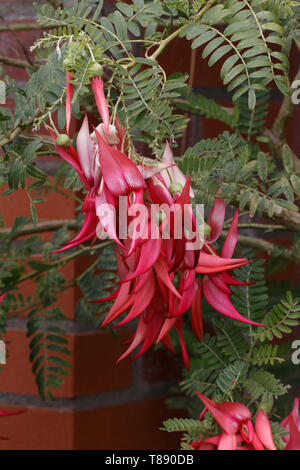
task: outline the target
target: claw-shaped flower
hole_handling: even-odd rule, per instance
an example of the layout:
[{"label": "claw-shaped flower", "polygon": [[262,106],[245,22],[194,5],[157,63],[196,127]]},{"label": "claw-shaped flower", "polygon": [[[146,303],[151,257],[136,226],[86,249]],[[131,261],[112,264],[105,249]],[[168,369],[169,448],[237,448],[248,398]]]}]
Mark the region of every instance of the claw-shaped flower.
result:
[{"label": "claw-shaped flower", "polygon": [[285,428],[289,435],[283,437],[284,442],[286,443],[285,450],[300,450],[300,423],[299,402],[299,398],[294,399],[294,404],[292,410],[288,416],[281,422],[281,426]]},{"label": "claw-shaped flower", "polygon": [[202,441],[194,441],[191,446],[198,450],[264,450],[265,447],[269,450],[277,450],[274,444],[269,420],[266,414],[262,409],[258,411],[255,424],[255,431],[251,419],[251,413],[249,409],[241,403],[235,402],[216,402],[197,392],[197,394],[203,403],[205,407],[199,418],[201,421],[208,410],[223,430],[221,434]]}]

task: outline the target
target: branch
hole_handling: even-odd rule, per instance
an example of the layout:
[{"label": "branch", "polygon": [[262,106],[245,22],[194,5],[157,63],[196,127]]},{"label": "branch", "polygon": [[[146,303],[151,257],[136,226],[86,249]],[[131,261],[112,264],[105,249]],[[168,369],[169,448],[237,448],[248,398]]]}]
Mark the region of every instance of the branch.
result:
[{"label": "branch", "polygon": [[37,30],[41,30],[50,29],[54,27],[54,25],[49,25],[43,26],[37,23],[19,23],[15,24],[11,24],[10,26],[5,25],[1,25],[0,28],[0,33],[2,32],[6,32],[14,30],[15,31],[22,31]]},{"label": "branch", "polygon": [[[78,223],[75,219],[60,219],[58,220],[54,220],[42,222],[39,223],[35,226],[31,224],[27,224],[21,229],[15,232],[13,239],[23,236],[52,231],[55,231],[65,226],[70,229],[78,229],[80,225]],[[9,235],[11,232],[11,228],[10,228],[0,230],[0,235]]]},{"label": "branch", "polygon": [[34,121],[39,114],[41,110],[37,109],[35,115],[26,121],[22,122],[21,124],[14,128],[10,135],[7,137],[6,137],[0,141],[0,150],[1,148],[1,147],[13,141],[23,130],[24,129],[33,124]]},{"label": "branch", "polygon": [[[274,257],[281,258],[293,263],[300,264],[300,256],[290,250],[278,245],[272,243],[263,239],[241,235],[238,235],[238,243],[242,246],[256,249],[265,252],[269,255]],[[229,232],[222,232],[220,238],[225,239],[228,233]]]},{"label": "branch", "polygon": [[[271,129],[264,130],[263,135],[268,138],[268,145],[271,151],[278,161],[282,161],[282,149],[283,145],[287,143],[285,135],[287,125],[295,110],[295,105],[292,101],[292,95],[291,95],[284,98],[280,109],[273,125]],[[292,153],[294,168],[295,171],[300,171],[300,160],[296,154]],[[299,69],[294,79],[295,80],[300,80],[300,69]]]},{"label": "branch", "polygon": [[8,57],[0,55],[0,63],[7,65],[16,67],[21,68],[26,68],[29,66],[37,68],[36,67],[36,66],[31,64],[28,62],[20,59]]},{"label": "branch", "polygon": [[[300,232],[300,212],[286,209],[282,207],[275,203],[273,209],[273,214],[272,218],[269,217],[268,212],[269,203],[267,200],[264,209],[264,214],[268,219],[276,221],[279,225],[282,225],[292,231]],[[244,190],[242,190],[238,194],[237,192],[229,203],[239,208],[239,202]],[[222,183],[223,188],[228,185],[228,183]],[[250,203],[248,203],[245,209],[249,209]]]},{"label": "branch", "polygon": [[[85,253],[89,253],[94,254],[96,251],[101,250],[106,247],[111,245],[113,242],[112,240],[108,240],[98,245],[94,245],[93,247],[89,246],[83,246],[77,251],[69,255],[64,257],[60,257],[55,261],[53,263],[49,263],[48,267],[54,267],[66,264],[68,262],[84,254]],[[15,284],[19,284],[30,279],[32,279],[41,274],[41,273],[42,272],[37,270],[32,272],[21,277]]]}]

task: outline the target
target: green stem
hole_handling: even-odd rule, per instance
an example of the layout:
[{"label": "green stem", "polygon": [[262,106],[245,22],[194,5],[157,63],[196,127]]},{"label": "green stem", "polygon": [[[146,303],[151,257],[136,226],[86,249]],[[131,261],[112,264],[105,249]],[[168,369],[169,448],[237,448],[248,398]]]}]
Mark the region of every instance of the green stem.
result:
[{"label": "green stem", "polygon": [[[186,25],[183,25],[175,31],[169,36],[163,40],[161,42],[159,46],[153,54],[149,57],[147,57],[151,60],[156,60],[156,59],[162,52],[169,43],[174,39],[179,36],[179,35]],[[201,18],[204,14],[216,1],[217,0],[211,0],[207,2],[207,3],[201,10],[197,15],[197,19]]]},{"label": "green stem", "polygon": [[[65,264],[66,263],[78,257],[87,252],[92,252],[97,251],[106,247],[112,244],[112,240],[108,240],[108,241],[95,246],[91,248],[90,246],[88,247],[84,247],[79,250],[76,252],[68,256],[61,258],[60,258],[52,263],[48,264],[50,268]],[[25,281],[33,278],[43,273],[40,271],[35,271],[33,272],[21,277],[15,284],[19,284]]]}]

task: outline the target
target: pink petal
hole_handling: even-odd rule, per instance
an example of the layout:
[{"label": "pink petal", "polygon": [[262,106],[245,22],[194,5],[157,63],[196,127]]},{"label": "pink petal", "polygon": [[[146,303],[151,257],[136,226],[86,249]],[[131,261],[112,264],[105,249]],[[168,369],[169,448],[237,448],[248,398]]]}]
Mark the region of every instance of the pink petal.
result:
[{"label": "pink petal", "polygon": [[262,410],[258,410],[255,426],[255,429],[258,437],[262,444],[269,450],[277,450],[276,448],[273,440],[271,428],[267,414]]},{"label": "pink petal", "polygon": [[249,421],[251,419],[251,415],[250,411],[244,404],[237,402],[221,402],[219,403],[215,403],[215,407],[221,411],[230,415],[235,418],[238,422],[244,422],[245,420]]},{"label": "pink petal", "polygon": [[246,257],[241,259],[237,258],[232,259],[231,257],[227,258],[205,253],[206,252],[201,252],[199,263],[199,268],[200,266],[207,267],[220,267],[242,263],[246,261],[248,261]]},{"label": "pink petal", "polygon": [[121,357],[117,360],[117,364],[123,359],[129,355],[133,350],[141,344],[145,337],[147,330],[147,326],[144,321],[142,317],[141,317],[139,321],[137,329],[133,339],[130,346]]},{"label": "pink petal", "polygon": [[178,322],[175,326],[176,327],[180,343],[183,358],[186,369],[189,370],[189,360],[185,342],[182,329],[182,322]]},{"label": "pink petal", "polygon": [[295,420],[294,420],[292,415],[290,413],[289,417],[289,421],[288,424],[289,432],[288,441],[285,450],[300,450],[300,430],[297,426]]},{"label": "pink petal", "polygon": [[220,275],[210,275],[209,278],[215,285],[217,287],[226,294],[229,295],[231,295],[231,291],[226,284],[220,277]]},{"label": "pink petal", "polygon": [[197,282],[197,287],[198,287],[195,295],[193,301],[191,309],[191,322],[193,331],[199,342],[203,339],[203,331],[202,308],[202,289],[201,282],[200,278]]},{"label": "pink petal", "polygon": [[198,392],[196,392],[198,396],[204,404],[205,406],[210,412],[214,418],[226,433],[232,435],[237,434],[239,426],[238,422],[235,418],[224,412],[216,407],[216,403],[206,397]]},{"label": "pink petal", "polygon": [[56,140],[57,142],[57,138],[54,132],[50,129],[50,132],[54,141],[56,149],[61,158],[74,167],[78,174],[84,185],[88,190],[91,189],[90,185],[82,171],[82,170],[79,163],[79,158],[74,148],[73,148],[71,144],[67,149],[61,146],[57,145]]},{"label": "pink petal", "polygon": [[229,299],[229,296],[222,291],[212,282],[210,280],[208,276],[205,276],[203,282],[203,292],[205,297],[207,301],[215,310],[224,315],[241,322],[258,326],[265,326],[247,319],[240,314],[239,313],[232,304]]},{"label": "pink petal", "polygon": [[235,435],[231,435],[226,433],[222,433],[219,440],[218,446],[218,450],[228,450],[233,451],[231,450],[236,450],[237,446],[236,436]]},{"label": "pink petal", "polygon": [[[178,182],[184,187],[186,183],[187,179],[183,172],[178,168],[176,164],[171,169],[170,167],[169,173],[166,171],[162,171],[161,175],[164,181],[168,188],[171,184],[173,182]],[[162,157],[162,162],[170,165],[175,163],[174,157],[168,141],[166,141],[166,144],[164,153]],[[191,187],[189,189],[190,197],[194,199],[194,192],[192,188]],[[172,179],[172,181],[170,179],[169,175],[170,175]]]},{"label": "pink petal", "polygon": [[161,239],[149,239],[142,244],[140,253],[139,262],[135,270],[125,281],[136,279],[135,278],[143,274],[153,267],[157,260],[160,254],[161,243]]},{"label": "pink petal", "polygon": [[144,180],[135,164],[125,155],[107,144],[95,128],[95,131],[97,138],[99,150],[99,158],[101,169],[105,183],[113,194],[119,196],[128,194],[132,191],[142,190],[144,186]]},{"label": "pink petal", "polygon": [[132,296],[131,297],[129,293],[130,289],[130,284],[129,282],[127,283],[121,284],[117,297],[110,311],[106,316],[101,326],[102,327],[106,326],[118,316],[120,314],[118,313],[123,307],[123,306],[127,304],[129,297],[131,300]]},{"label": "pink petal", "polygon": [[89,125],[87,116],[86,114],[77,137],[76,143],[80,164],[82,170],[90,184],[93,184],[93,170],[94,152],[93,143],[89,133]]},{"label": "pink petal", "polygon": [[123,247],[123,246],[118,237],[116,230],[116,217],[115,202],[113,197],[110,197],[109,191],[107,189],[105,184],[102,191],[96,198],[95,201],[95,208],[97,216],[99,219],[103,228],[108,234],[119,246]]},{"label": "pink petal", "polygon": [[218,239],[223,229],[224,222],[225,218],[225,210],[226,208],[224,199],[215,197],[214,204],[212,209],[208,220],[208,224],[211,228],[211,234],[208,240],[211,244],[212,243]]},{"label": "pink petal", "polygon": [[236,245],[238,237],[238,210],[237,210],[234,215],[227,235],[221,252],[221,256],[224,257],[231,258],[234,252]]},{"label": "pink petal", "polygon": [[91,86],[93,91],[97,107],[105,127],[107,134],[109,134],[109,120],[110,120],[108,107],[107,104],[104,92],[104,87],[102,78],[96,77],[91,79],[90,80]]},{"label": "pink petal", "polygon": [[170,331],[175,325],[178,320],[177,316],[173,318],[169,318],[165,320],[162,326],[161,330],[159,334],[156,342],[157,344],[162,341],[165,336],[169,334]]},{"label": "pink petal", "polygon": [[155,291],[155,284],[153,276],[151,272],[149,277],[148,275],[148,280],[147,284],[143,290],[134,295],[134,301],[131,309],[124,319],[120,322],[119,322],[117,326],[122,326],[133,320],[142,313],[146,310],[153,298]]},{"label": "pink petal", "polygon": [[160,256],[154,266],[154,269],[158,277],[159,277],[163,284],[165,284],[168,289],[179,298],[183,298],[181,296],[176,289],[170,278],[170,276],[164,259]]},{"label": "pink petal", "polygon": [[185,271],[182,275],[183,280],[182,287],[180,290],[182,297],[180,301],[174,314],[174,316],[179,316],[186,312],[191,306],[196,293],[195,270],[190,270],[186,273]]},{"label": "pink petal", "polygon": [[69,71],[67,71],[66,76],[66,83],[67,81],[66,90],[66,124],[67,134],[69,134],[72,114],[72,104],[74,85],[69,81],[73,79]]},{"label": "pink petal", "polygon": [[153,343],[155,340],[161,328],[163,320],[162,316],[160,316],[154,315],[151,321],[152,322],[149,322],[147,326],[147,330],[143,345],[142,346],[139,352],[135,355],[134,359],[138,358],[139,357],[145,352],[146,352]]}]

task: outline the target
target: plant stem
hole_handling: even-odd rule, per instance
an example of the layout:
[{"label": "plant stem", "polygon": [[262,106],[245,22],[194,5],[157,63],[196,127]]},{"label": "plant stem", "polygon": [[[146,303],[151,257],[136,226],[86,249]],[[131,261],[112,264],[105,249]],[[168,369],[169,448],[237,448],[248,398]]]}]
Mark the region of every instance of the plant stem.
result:
[{"label": "plant stem", "polygon": [[[160,42],[160,44],[156,50],[152,55],[148,57],[151,60],[156,60],[158,56],[162,53],[166,46],[174,39],[179,36],[179,35],[183,29],[184,29],[185,25],[183,25],[175,31],[169,36]],[[197,17],[198,19],[202,17],[207,10],[217,1],[215,0],[211,0],[207,2],[207,3],[201,10],[198,14]]]},{"label": "plant stem", "polygon": [[[294,253],[294,252],[279,245],[274,244],[266,240],[254,237],[246,236],[242,235],[238,235],[238,243],[242,246],[256,249],[267,253],[276,257],[284,259],[290,262],[300,264],[300,256]],[[220,238],[225,239],[228,233],[229,232],[222,232]],[[276,250],[280,250],[280,252],[276,252]]]},{"label": "plant stem", "polygon": [[[97,251],[106,247],[112,244],[112,240],[108,240],[108,241],[100,244],[93,247],[87,246],[89,247],[84,247],[68,256],[64,257],[58,259],[52,263],[48,264],[50,265],[48,266],[52,268],[57,266],[62,265],[78,257],[87,252],[92,252]],[[33,272],[28,274],[21,277],[15,284],[19,284],[25,281],[33,278],[43,273],[43,271],[35,271]]]},{"label": "plant stem", "polygon": [[11,66],[19,68],[26,68],[31,66],[32,67],[36,68],[36,66],[31,64],[28,62],[20,59],[8,57],[0,55],[0,63]]}]

